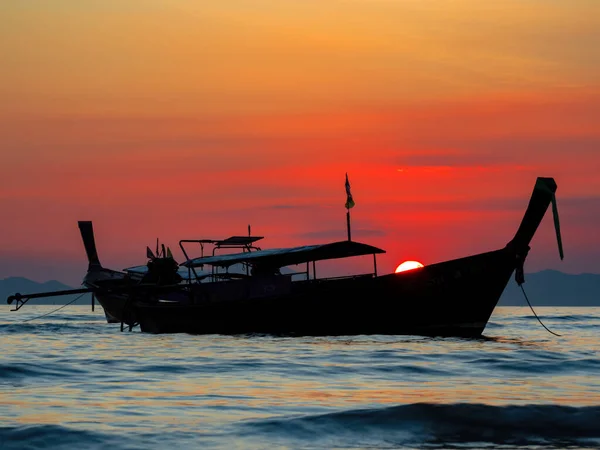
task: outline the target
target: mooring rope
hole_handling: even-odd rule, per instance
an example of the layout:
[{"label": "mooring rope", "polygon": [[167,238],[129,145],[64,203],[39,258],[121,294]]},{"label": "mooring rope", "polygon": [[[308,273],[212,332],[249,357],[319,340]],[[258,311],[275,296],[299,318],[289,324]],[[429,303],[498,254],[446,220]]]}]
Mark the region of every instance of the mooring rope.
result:
[{"label": "mooring rope", "polygon": [[52,311],[42,315],[28,319],[22,321],[21,323],[23,323],[27,322],[47,316],[56,312],[75,302],[85,295],[85,293],[80,294],[80,295],[70,302]]},{"label": "mooring rope", "polygon": [[547,328],[540,319],[535,312],[530,302],[524,289],[522,284],[520,284],[521,289],[528,304],[531,310],[536,318],[539,322],[547,331],[556,336],[560,337],[561,335],[554,332]]}]

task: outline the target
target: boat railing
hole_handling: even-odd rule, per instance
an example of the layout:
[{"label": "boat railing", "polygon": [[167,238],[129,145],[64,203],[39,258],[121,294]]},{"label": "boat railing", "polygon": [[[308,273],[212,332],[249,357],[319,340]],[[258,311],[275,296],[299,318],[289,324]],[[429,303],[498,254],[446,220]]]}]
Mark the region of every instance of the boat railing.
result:
[{"label": "boat railing", "polygon": [[[316,278],[318,277],[310,277],[310,274],[305,271],[301,271],[290,274],[294,283],[299,282],[308,283],[326,281],[332,281],[348,279],[373,278],[377,276],[377,274],[372,272],[338,276],[327,276]],[[302,279],[294,278],[299,276],[303,277]]]},{"label": "boat railing", "polygon": [[[377,267],[377,261],[376,254],[373,254],[373,272],[362,274],[353,275],[349,275],[334,277],[326,277],[318,278],[317,275],[316,261],[306,261],[306,270],[297,272],[296,271],[295,275],[304,275],[306,281],[313,280],[331,280],[349,278],[364,277],[362,276],[376,277],[378,276]],[[312,279],[311,276],[311,264],[312,266]]]},{"label": "boat railing", "polygon": [[[260,247],[253,245],[253,243],[264,238],[261,236],[251,236],[249,227],[249,236],[233,236],[226,239],[184,239],[179,241],[179,246],[187,262],[191,259],[184,245],[185,244],[195,243],[200,245],[200,257],[204,257],[205,244],[213,245],[212,254],[214,256],[218,250],[227,249],[237,249],[243,252],[260,251]],[[199,276],[194,267],[188,266],[188,279],[191,283],[193,273],[194,278],[198,281],[206,276]],[[211,281],[216,281],[223,273],[218,271],[213,265],[211,272]],[[246,264],[246,275],[249,275],[249,268]]]},{"label": "boat railing", "polygon": [[324,277],[315,279],[307,280],[310,281],[317,281],[315,282],[324,281],[331,281],[349,279],[371,278],[374,278],[376,275],[373,273],[363,273],[361,274],[345,275],[341,276],[329,277]]}]

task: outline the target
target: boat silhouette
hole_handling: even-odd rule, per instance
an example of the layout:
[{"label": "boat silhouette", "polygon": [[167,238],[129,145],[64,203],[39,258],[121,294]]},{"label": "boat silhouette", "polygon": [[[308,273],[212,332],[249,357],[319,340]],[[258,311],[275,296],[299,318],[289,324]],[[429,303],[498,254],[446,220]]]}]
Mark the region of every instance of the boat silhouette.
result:
[{"label": "boat silhouette", "polygon": [[[148,264],[119,271],[103,267],[98,257],[92,223],[84,220],[78,223],[89,264],[81,289],[34,294],[16,294],[8,298],[8,304],[15,302],[18,309],[32,298],[90,292],[103,307],[108,321],[121,323],[121,329],[138,325],[143,333],[241,334],[251,333],[300,336],[346,335],[375,334],[480,337],[513,273],[518,284],[524,283],[524,265],[532,239],[548,208],[552,203],[560,258],[563,254],[555,195],[557,185],[553,178],[539,177],[536,181],[527,209],[515,235],[504,248],[432,264],[405,272],[381,274],[377,272],[377,255],[386,252],[382,249],[352,240],[348,216],[348,240],[296,247],[264,250],[255,245],[263,236],[235,236],[222,240],[201,239],[179,241],[186,260],[178,265],[169,249],[147,250]],[[369,255],[373,256],[373,271],[340,277],[318,277],[316,262]],[[183,244],[198,243],[202,251],[200,257],[190,258]],[[305,270],[289,273],[281,269],[299,265]],[[218,254],[219,249],[238,249],[236,253]],[[204,254],[205,246],[213,246],[212,254]]]}]

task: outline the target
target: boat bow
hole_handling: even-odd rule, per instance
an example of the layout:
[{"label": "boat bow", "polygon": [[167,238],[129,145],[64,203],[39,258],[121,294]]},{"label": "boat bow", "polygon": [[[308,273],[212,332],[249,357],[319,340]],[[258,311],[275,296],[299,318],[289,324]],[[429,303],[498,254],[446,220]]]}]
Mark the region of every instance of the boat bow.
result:
[{"label": "boat bow", "polygon": [[538,177],[535,184],[528,206],[520,225],[514,237],[507,245],[507,249],[514,251],[516,258],[516,270],[515,277],[516,281],[520,286],[524,281],[524,263],[530,248],[530,244],[549,206],[552,205],[554,224],[560,258],[563,259],[564,255],[556,197],[557,184],[553,178],[542,177]]}]

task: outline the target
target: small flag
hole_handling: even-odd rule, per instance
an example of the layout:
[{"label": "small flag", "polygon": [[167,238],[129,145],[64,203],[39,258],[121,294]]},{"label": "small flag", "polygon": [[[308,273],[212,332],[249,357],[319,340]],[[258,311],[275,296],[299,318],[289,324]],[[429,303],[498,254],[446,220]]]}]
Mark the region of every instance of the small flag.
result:
[{"label": "small flag", "polygon": [[172,253],[169,246],[168,248],[167,246],[167,257],[173,259],[173,257]]},{"label": "small flag", "polygon": [[347,200],[344,206],[348,209],[349,209],[355,206],[355,203],[352,196],[350,188],[350,184],[349,182],[347,173],[346,172],[345,190],[346,188]]},{"label": "small flag", "polygon": [[156,258],[155,257],[155,256],[152,251],[148,246],[147,248],[147,258],[152,259]]}]

